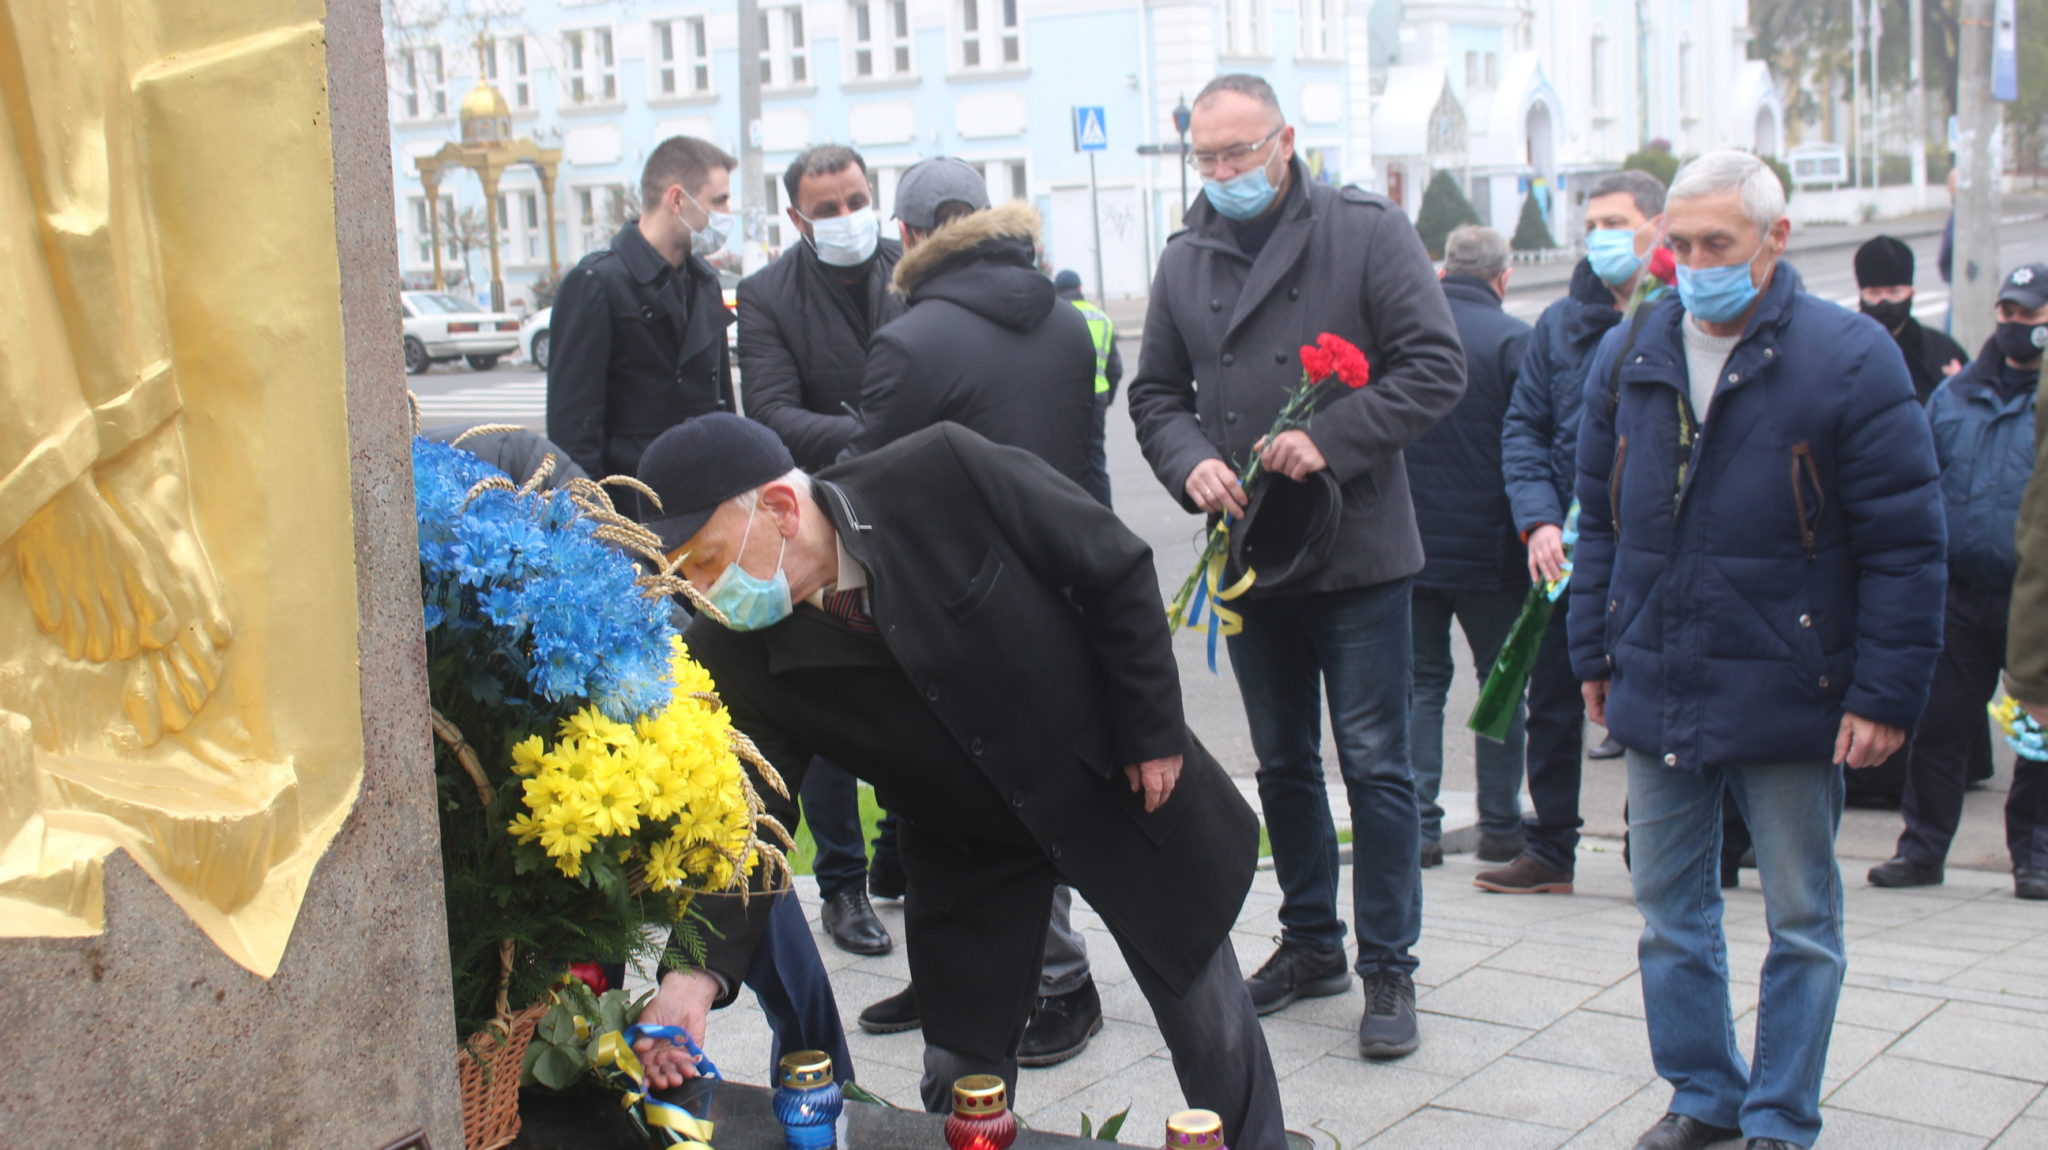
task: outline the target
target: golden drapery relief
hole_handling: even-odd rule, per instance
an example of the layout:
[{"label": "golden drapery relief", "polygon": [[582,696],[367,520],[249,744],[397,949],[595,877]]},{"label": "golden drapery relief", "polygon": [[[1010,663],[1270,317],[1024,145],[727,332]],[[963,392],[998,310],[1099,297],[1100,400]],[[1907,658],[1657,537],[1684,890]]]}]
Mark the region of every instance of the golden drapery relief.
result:
[{"label": "golden drapery relief", "polygon": [[266,977],[278,968],[312,870],[352,805],[362,777],[356,591],[322,3],[312,0],[0,0],[0,403],[9,413],[0,422],[0,936],[77,936],[102,930],[100,861],[125,849],[232,959]]}]

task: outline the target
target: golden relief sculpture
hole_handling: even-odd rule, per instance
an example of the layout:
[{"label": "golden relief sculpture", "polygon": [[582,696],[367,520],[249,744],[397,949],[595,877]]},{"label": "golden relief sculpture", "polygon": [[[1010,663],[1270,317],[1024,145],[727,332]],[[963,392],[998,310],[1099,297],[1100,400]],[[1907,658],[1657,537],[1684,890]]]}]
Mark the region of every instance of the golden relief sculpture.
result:
[{"label": "golden relief sculpture", "polygon": [[0,936],[80,935],[102,930],[100,864],[115,848],[126,850],[228,955],[260,975],[276,971],[312,869],[352,805],[363,773],[337,250],[321,4],[304,0],[237,0],[191,5],[85,0],[0,0],[0,401],[9,413],[0,423]]}]

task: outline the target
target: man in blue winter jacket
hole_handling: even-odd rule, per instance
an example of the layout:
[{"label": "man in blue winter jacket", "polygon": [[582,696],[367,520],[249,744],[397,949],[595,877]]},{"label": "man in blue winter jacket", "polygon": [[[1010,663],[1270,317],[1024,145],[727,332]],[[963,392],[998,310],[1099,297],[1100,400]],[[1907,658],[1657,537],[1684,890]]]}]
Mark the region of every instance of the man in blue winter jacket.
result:
[{"label": "man in blue winter jacket", "polygon": [[[2015,268],[2000,287],[1995,333],[1974,361],[1939,385],[1928,401],[1950,540],[1943,648],[1908,766],[1901,810],[1905,822],[1895,857],[1868,872],[1871,884],[1890,888],[1942,883],[1944,860],[1959,825],[1970,764],[1985,751],[1990,737],[1984,710],[1996,692],[2006,656],[2008,621],[2018,560],[2014,529],[2035,462],[2035,404],[2044,346],[2048,346],[2048,263]],[[2018,759],[2006,806],[2006,827],[2017,898],[2048,900],[2048,764]]]},{"label": "man in blue winter jacket", "polygon": [[[1678,292],[1654,307],[1622,361],[1615,401],[1589,384],[1578,448],[1581,515],[1568,631],[1589,714],[1627,747],[1634,895],[1645,922],[1638,955],[1655,1069],[1675,1087],[1668,1113],[1637,1141],[1638,1150],[1690,1150],[1739,1135],[1751,1150],[1809,1147],[1820,1131],[1819,1094],[1845,964],[1841,881],[1833,850],[1845,791],[1842,769],[1873,766],[1899,747],[1925,704],[1941,636],[1945,533],[1932,440],[1898,347],[1877,324],[1804,292],[1797,271],[1780,261],[1789,231],[1782,185],[1751,153],[1718,150],[1690,162],[1672,181],[1664,226],[1677,262]],[[1734,1030],[1716,868],[1724,792],[1741,808],[1754,840],[1772,942],[1761,969],[1754,1065],[1744,1063]],[[1601,381],[1621,344],[1610,334],[1589,375]]]}]

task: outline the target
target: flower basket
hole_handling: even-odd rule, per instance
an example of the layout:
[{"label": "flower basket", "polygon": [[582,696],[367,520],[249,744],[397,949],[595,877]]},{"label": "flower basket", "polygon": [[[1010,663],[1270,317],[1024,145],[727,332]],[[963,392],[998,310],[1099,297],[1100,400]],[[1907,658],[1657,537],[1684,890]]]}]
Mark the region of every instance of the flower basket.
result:
[{"label": "flower basket", "polygon": [[[461,1058],[466,1146],[505,1146],[517,1133],[517,1095],[538,1021],[560,998],[553,987],[572,961],[628,962],[660,955],[663,965],[696,965],[702,952],[690,900],[699,892],[749,889],[749,875],[764,868],[769,888],[786,883],[788,833],[767,815],[741,764],[780,791],[780,778],[729,720],[707,673],[690,658],[669,618],[672,595],[702,601],[662,558],[655,537],[614,510],[602,485],[579,479],[549,491],[552,456],[522,485],[457,446],[415,440],[414,472],[451,967]],[[648,940],[649,926],[670,927],[671,950]]]}]

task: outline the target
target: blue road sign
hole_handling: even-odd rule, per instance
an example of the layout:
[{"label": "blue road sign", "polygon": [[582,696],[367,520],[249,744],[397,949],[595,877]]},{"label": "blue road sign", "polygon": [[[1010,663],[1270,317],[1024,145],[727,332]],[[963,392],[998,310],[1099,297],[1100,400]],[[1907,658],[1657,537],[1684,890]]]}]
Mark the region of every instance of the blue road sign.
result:
[{"label": "blue road sign", "polygon": [[1102,106],[1078,107],[1073,108],[1075,146],[1076,152],[1089,152],[1106,151],[1108,146],[1105,123],[1104,110]]}]

